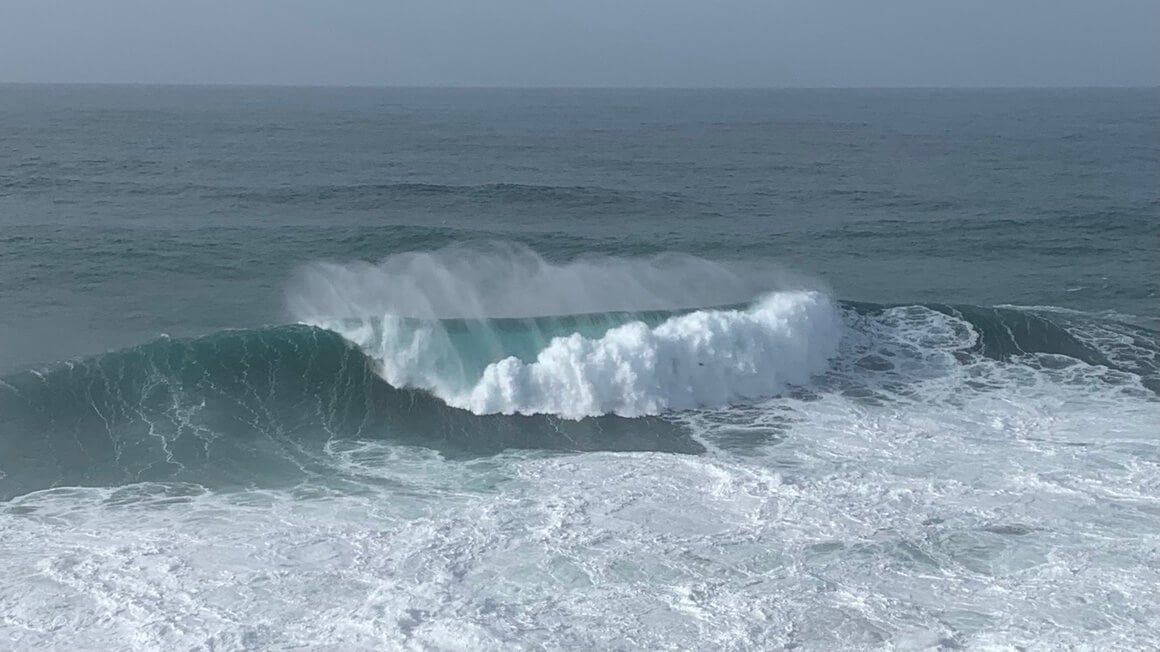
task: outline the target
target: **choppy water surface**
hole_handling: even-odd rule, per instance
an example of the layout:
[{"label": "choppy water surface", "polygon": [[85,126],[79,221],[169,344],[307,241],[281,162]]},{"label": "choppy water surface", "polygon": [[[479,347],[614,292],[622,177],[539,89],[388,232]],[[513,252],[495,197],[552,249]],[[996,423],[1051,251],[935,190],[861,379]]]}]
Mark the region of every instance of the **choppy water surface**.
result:
[{"label": "choppy water surface", "polygon": [[0,534],[0,635],[12,649],[510,649],[966,649],[1153,648],[1160,625],[1160,381],[1156,271],[1160,102],[1155,91],[862,91],[696,92],[331,90],[0,86]]}]

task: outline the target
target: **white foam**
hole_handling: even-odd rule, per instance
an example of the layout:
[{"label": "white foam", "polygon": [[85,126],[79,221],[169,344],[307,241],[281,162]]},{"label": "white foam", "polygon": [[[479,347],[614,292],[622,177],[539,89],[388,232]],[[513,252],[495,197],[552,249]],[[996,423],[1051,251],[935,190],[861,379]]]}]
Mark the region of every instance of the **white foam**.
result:
[{"label": "white foam", "polygon": [[[425,389],[451,405],[480,414],[552,414],[573,419],[608,414],[635,416],[770,397],[826,369],[828,359],[836,352],[842,328],[838,309],[816,282],[771,268],[738,267],[678,254],[633,258],[589,257],[562,263],[547,261],[526,246],[489,242],[393,255],[377,263],[316,263],[301,269],[287,294],[290,309],[299,321],[338,332],[377,361],[379,374],[394,387]],[[748,303],[761,293],[769,293],[744,310],[700,310],[651,325],[640,321],[548,333],[499,331],[493,319],[681,310]],[[443,320],[460,320],[459,330],[450,335]]]},{"label": "white foam", "polygon": [[335,330],[377,359],[382,376],[394,386],[428,390],[450,405],[480,414],[551,414],[571,419],[608,414],[632,417],[775,396],[789,385],[804,383],[826,369],[829,358],[836,352],[842,329],[839,311],[825,295],[812,291],[770,293],[745,310],[702,310],[671,318],[652,328],[640,321],[626,323],[592,339],[575,333],[553,339],[530,361],[511,356],[488,363],[480,372],[473,371],[437,321],[417,323],[388,315],[377,321],[318,321],[314,324]]},{"label": "white foam", "polygon": [[[51,489],[0,504],[0,638],[16,649],[184,649],[198,648],[391,649],[936,649],[1149,649],[1160,626],[1160,447],[1155,436],[1160,404],[1127,375],[1079,361],[1063,366],[1032,353],[1001,361],[969,353],[978,336],[967,321],[915,305],[844,318],[848,332],[829,371],[811,382],[810,400],[791,397],[726,410],[683,413],[702,440],[721,443],[710,454],[602,453],[563,455],[521,450],[475,459],[445,459],[431,451],[380,441],[331,440],[317,462],[325,471],[294,488],[217,492],[182,485],[137,485],[105,489]],[[669,321],[665,329],[699,342],[735,345],[744,321],[759,337],[778,341],[760,309],[798,324],[776,300],[747,311],[711,311]],[[730,322],[731,339],[713,340],[711,321]],[[773,297],[797,306],[791,292]]]},{"label": "white foam", "polygon": [[453,404],[481,413],[549,413],[571,418],[611,413],[626,416],[653,414],[672,409],[685,409],[777,395],[789,384],[801,384],[826,368],[828,359],[835,353],[841,330],[838,312],[826,298],[812,291],[768,295],[749,310],[701,311],[673,318],[652,329],[638,322],[616,328],[595,341],[576,335],[556,339],[530,364],[511,357],[489,366],[469,394],[456,397]]}]

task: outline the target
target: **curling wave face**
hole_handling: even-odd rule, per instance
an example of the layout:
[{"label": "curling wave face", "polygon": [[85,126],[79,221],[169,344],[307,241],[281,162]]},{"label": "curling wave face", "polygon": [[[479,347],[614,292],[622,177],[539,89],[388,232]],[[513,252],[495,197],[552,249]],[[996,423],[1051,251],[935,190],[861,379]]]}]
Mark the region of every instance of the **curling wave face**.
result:
[{"label": "curling wave face", "polygon": [[[647,318],[629,314],[583,319],[588,334],[578,332],[550,337],[562,324],[557,320],[522,320],[527,329],[513,337],[511,326],[501,329],[484,320],[473,322],[451,332],[439,321],[414,322],[389,315],[375,321],[314,323],[355,343],[375,360],[378,371],[392,386],[427,390],[449,405],[479,414],[549,414],[571,419],[610,414],[634,417],[774,396],[791,384],[801,384],[826,368],[828,359],[836,353],[842,323],[835,305],[818,292],[785,292],[766,295],[747,308],[693,311],[670,317],[651,327]],[[598,332],[616,318],[627,319],[626,323]]]},{"label": "curling wave face", "polygon": [[901,405],[957,413],[973,402],[983,412],[1002,412],[1016,396],[1020,405],[1091,405],[1076,415],[1147,414],[1131,422],[1152,422],[1160,389],[1160,347],[1154,325],[1044,308],[836,303],[818,288],[775,290],[744,301],[755,283],[777,288],[779,278],[744,275],[698,259],[605,260],[555,265],[519,249],[490,257],[449,250],[395,257],[378,266],[312,265],[292,287],[291,302],[303,324],[222,332],[191,339],[160,339],[129,348],[0,377],[0,500],[50,487],[178,480],[216,488],[292,484],[310,478],[342,483],[331,455],[336,442],[377,440],[435,450],[447,458],[488,455],[507,449],[703,453],[710,444],[701,433],[720,429],[689,424],[707,415],[755,421],[739,430],[743,445],[756,445],[786,428],[785,413],[807,413],[835,402],[859,411]]},{"label": "curling wave face", "polygon": [[741,273],[722,264],[692,257],[672,255],[637,259],[588,259],[559,264],[546,261],[529,249],[511,244],[489,244],[391,256],[378,265],[316,264],[303,270],[291,292],[291,307],[302,322],[338,333],[375,359],[377,372],[394,387],[425,389],[449,405],[479,414],[548,414],[573,419],[610,414],[633,417],[773,396],[825,369],[841,338],[841,320],[833,303],[819,289],[767,290],[790,282],[784,273]]},{"label": "curling wave face", "polygon": [[[339,482],[327,450],[338,441],[373,439],[433,449],[448,458],[487,454],[507,449],[705,452],[686,414],[670,411],[718,400],[754,405],[777,421],[782,411],[757,397],[780,391],[786,407],[826,397],[865,406],[912,405],[960,410],[965,401],[1006,400],[1030,391],[1027,404],[1055,403],[1058,394],[1154,414],[1160,385],[1158,336],[1154,329],[1096,317],[1037,309],[832,303],[811,291],[774,294],[750,307],[677,312],[616,313],[558,318],[492,320],[492,341],[472,335],[472,321],[408,322],[411,332],[439,332],[446,355],[475,350],[470,382],[452,386],[448,394],[481,412],[555,411],[570,417],[597,411],[613,414],[578,420],[545,414],[480,415],[449,405],[429,390],[394,387],[382,377],[396,372],[446,383],[449,377],[427,363],[409,368],[395,356],[391,373],[373,350],[386,340],[369,325],[344,325],[347,336],[308,324],[221,332],[194,339],[167,339],[0,378],[0,500],[51,486],[110,485],[147,481],[187,481],[210,487],[273,486],[326,477]],[[762,418],[739,434],[744,445],[761,445],[770,426]],[[753,416],[752,409],[740,406],[707,414]],[[616,392],[595,387],[597,381],[615,384]],[[350,341],[365,337],[370,354]],[[621,417],[657,410],[660,417]],[[1102,404],[1090,413],[1108,413]]]}]

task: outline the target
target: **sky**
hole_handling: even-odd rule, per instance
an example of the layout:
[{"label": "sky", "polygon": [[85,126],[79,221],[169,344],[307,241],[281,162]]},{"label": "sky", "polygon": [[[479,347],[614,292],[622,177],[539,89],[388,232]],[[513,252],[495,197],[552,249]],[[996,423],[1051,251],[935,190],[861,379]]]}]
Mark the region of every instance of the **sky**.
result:
[{"label": "sky", "polygon": [[860,87],[1160,86],[1160,0],[570,0],[0,0],[0,81],[10,82],[567,87]]}]

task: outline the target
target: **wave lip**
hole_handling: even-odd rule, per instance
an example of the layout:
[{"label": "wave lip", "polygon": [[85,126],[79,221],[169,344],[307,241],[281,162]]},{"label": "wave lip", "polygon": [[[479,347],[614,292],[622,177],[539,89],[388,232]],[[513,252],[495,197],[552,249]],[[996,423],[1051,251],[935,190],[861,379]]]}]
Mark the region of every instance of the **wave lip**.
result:
[{"label": "wave lip", "polygon": [[484,336],[473,342],[450,337],[439,321],[431,320],[419,325],[388,316],[375,327],[346,323],[319,323],[357,344],[377,362],[380,375],[394,386],[426,389],[449,405],[480,414],[550,414],[570,419],[610,414],[635,417],[775,396],[827,369],[829,359],[836,354],[843,326],[837,307],[823,294],[812,290],[770,293],[744,309],[700,310],[673,316],[652,327],[643,320],[629,321],[598,334],[573,333],[554,337],[532,356],[505,355],[482,364],[464,366],[463,361],[479,354],[466,349],[492,339]]}]

